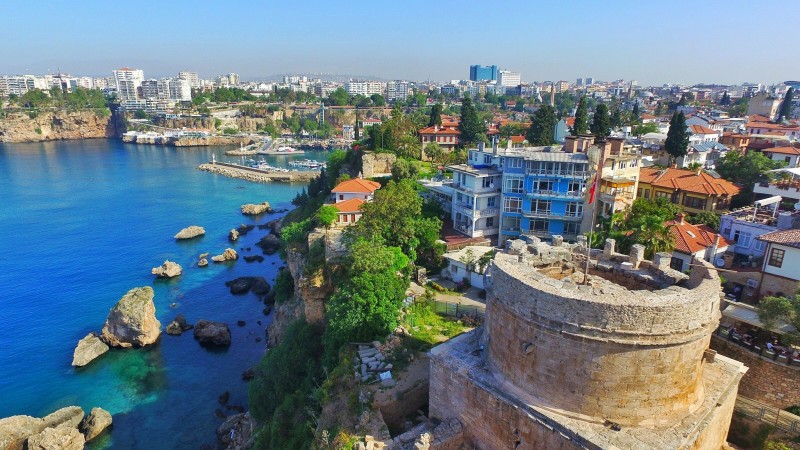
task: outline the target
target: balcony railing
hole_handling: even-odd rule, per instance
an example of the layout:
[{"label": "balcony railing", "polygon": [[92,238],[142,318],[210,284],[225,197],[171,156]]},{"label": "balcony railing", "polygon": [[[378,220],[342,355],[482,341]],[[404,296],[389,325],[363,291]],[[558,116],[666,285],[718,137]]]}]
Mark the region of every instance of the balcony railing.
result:
[{"label": "balcony railing", "polygon": [[472,205],[461,203],[463,204],[456,204],[456,212],[475,218],[496,216],[500,213],[498,208],[493,208],[473,209]]},{"label": "balcony railing", "polygon": [[498,185],[494,185],[489,187],[480,187],[470,186],[465,183],[461,183],[453,182],[452,187],[460,190],[465,192],[476,193],[489,193],[500,192],[502,188]]},{"label": "balcony railing", "polygon": [[529,198],[551,197],[566,198],[583,198],[583,195],[581,191],[566,191],[544,190],[534,190],[527,193],[526,196]]},{"label": "balcony railing", "polygon": [[564,212],[542,211],[523,211],[523,215],[527,217],[536,218],[554,218],[568,220],[579,220],[583,218],[582,212]]},{"label": "balcony railing", "polygon": [[590,175],[588,171],[571,171],[557,170],[536,169],[534,170],[527,170],[526,174],[534,176],[548,176],[552,177],[573,178],[586,178]]}]

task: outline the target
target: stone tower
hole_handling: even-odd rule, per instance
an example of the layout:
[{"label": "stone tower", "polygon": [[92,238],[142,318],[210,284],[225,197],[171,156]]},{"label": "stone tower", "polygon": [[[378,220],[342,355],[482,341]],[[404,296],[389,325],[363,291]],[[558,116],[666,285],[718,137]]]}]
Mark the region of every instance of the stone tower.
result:
[{"label": "stone tower", "polygon": [[552,247],[535,239],[509,241],[506,252],[497,254],[487,276],[487,304],[485,326],[431,350],[430,417],[442,421],[458,420],[463,427],[461,443],[478,448],[540,449],[720,449],[725,442],[740,378],[746,369],[741,363],[708,352],[710,337],[719,322],[720,283],[714,268],[698,261],[690,276],[669,269],[670,254],[657,254],[653,261],[643,260],[644,248],[636,245],[630,255],[616,254],[613,240],[609,240],[604,251],[592,250],[588,280],[583,279],[586,262],[585,238],[580,244],[566,244],[556,235]]}]

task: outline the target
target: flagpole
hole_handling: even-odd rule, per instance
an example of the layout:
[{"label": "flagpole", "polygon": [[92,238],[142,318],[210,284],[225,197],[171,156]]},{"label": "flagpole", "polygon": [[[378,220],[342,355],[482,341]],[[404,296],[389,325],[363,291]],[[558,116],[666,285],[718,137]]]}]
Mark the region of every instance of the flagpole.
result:
[{"label": "flagpole", "polygon": [[[597,212],[595,206],[595,200],[599,195],[600,183],[605,157],[605,140],[603,137],[595,143],[599,148],[598,164],[596,172],[592,194],[590,198],[590,204],[592,207],[591,215],[592,213],[589,238],[587,240],[586,261],[584,275],[584,284],[588,284],[588,277],[590,261],[591,239],[593,237],[594,233]],[[599,199],[597,203],[599,204]]]}]

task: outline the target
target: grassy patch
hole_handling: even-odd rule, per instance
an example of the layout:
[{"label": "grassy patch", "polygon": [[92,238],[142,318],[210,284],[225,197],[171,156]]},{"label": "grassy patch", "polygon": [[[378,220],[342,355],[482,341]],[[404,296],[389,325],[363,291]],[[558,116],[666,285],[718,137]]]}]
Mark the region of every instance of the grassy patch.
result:
[{"label": "grassy patch", "polygon": [[441,316],[435,313],[429,304],[422,302],[416,302],[409,307],[408,311],[403,320],[402,325],[408,330],[411,335],[406,337],[405,346],[416,351],[426,351],[438,344],[461,334],[470,329],[462,321],[451,318]]}]

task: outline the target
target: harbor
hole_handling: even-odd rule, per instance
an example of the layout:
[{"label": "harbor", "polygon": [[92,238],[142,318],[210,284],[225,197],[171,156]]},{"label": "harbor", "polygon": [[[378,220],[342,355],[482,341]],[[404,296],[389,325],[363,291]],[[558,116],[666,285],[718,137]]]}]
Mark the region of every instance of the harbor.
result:
[{"label": "harbor", "polygon": [[255,182],[307,182],[316,177],[321,172],[317,171],[289,171],[291,170],[282,171],[250,167],[236,164],[213,161],[203,164],[197,167],[198,170],[214,173],[233,178],[237,178]]}]

